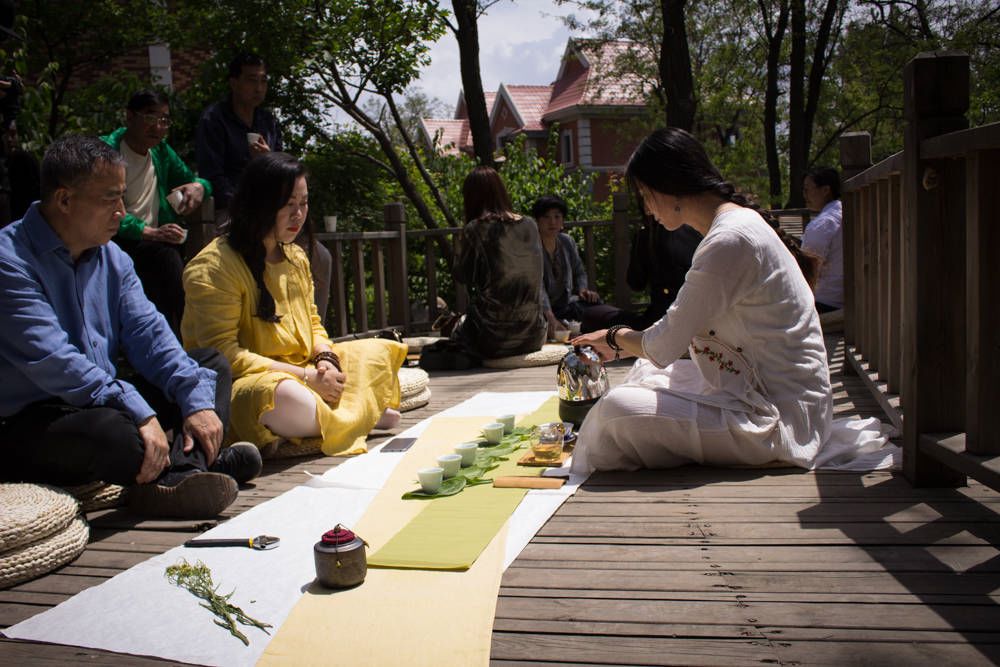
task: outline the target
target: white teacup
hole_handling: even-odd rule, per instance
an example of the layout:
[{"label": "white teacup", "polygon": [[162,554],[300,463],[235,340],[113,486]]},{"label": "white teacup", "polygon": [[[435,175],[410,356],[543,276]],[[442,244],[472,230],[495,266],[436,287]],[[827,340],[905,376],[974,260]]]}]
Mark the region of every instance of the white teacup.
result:
[{"label": "white teacup", "polygon": [[472,466],[475,462],[478,449],[478,443],[474,442],[467,442],[457,445],[453,451],[461,457],[461,467],[467,467]]},{"label": "white teacup", "polygon": [[429,467],[418,470],[417,474],[422,490],[426,493],[433,494],[439,491],[443,478],[443,469],[440,467]]},{"label": "white teacup", "polygon": [[247,136],[248,145],[255,145],[262,137],[261,133],[252,132],[248,132],[246,136]]},{"label": "white teacup", "polygon": [[500,443],[504,433],[504,424],[500,422],[491,422],[484,425],[482,429],[485,439],[491,444],[498,444]]},{"label": "white teacup", "polygon": [[559,343],[566,343],[569,341],[571,332],[569,329],[556,329],[553,333],[553,340]]},{"label": "white teacup", "polygon": [[337,231],[337,215],[329,215],[323,217],[324,225],[326,232],[333,233]]},{"label": "white teacup", "polygon": [[179,242],[179,244],[184,244],[186,241],[188,237],[189,230],[186,228],[182,228],[182,236]]},{"label": "white teacup", "polygon": [[175,190],[166,197],[169,203],[175,212],[179,212],[183,204],[185,197],[183,191],[179,190]]},{"label": "white teacup", "polygon": [[438,457],[437,460],[438,465],[443,469],[443,478],[446,479],[453,477],[458,474],[462,461],[462,457],[458,454],[445,454]]},{"label": "white teacup", "polygon": [[504,428],[504,435],[509,434],[513,431],[515,424],[515,415],[511,414],[504,414],[496,417],[496,421],[503,424]]}]

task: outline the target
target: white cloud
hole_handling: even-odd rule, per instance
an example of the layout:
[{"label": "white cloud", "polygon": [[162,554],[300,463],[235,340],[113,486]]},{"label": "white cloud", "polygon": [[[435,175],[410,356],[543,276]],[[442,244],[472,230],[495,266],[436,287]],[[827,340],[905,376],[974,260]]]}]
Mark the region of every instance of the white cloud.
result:
[{"label": "white cloud", "polygon": [[[559,17],[580,12],[567,7],[558,7],[553,0],[505,0],[490,8],[479,20],[480,68],[485,90],[496,90],[501,82],[509,84],[550,84],[555,78],[566,43],[571,34]],[[462,86],[457,43],[453,34],[449,31],[431,49],[432,63],[422,73],[415,85],[431,96],[439,98],[450,107],[455,103]]]}]

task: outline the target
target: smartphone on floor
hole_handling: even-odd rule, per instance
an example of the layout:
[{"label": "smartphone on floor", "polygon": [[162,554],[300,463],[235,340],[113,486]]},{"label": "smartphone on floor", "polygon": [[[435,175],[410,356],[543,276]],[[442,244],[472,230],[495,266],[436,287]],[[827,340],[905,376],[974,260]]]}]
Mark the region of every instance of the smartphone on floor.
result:
[{"label": "smartphone on floor", "polygon": [[397,453],[407,451],[415,442],[417,438],[409,437],[397,437],[386,443],[379,451],[383,453]]}]

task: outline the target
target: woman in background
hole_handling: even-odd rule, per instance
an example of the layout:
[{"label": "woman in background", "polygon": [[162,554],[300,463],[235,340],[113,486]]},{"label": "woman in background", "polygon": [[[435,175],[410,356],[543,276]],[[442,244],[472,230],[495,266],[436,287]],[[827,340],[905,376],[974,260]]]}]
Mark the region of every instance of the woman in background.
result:
[{"label": "woman in background", "polygon": [[326,455],[365,449],[362,439],[374,428],[393,428],[398,422],[399,386],[397,372],[406,356],[406,345],[376,338],[333,344],[325,333],[315,305],[313,282],[306,253],[293,242],[307,221],[308,189],[304,165],[289,154],[274,152],[256,157],[245,170],[230,205],[232,221],[226,236],[215,239],[189,263],[183,275],[187,302],[182,325],[185,348],[214,347],[226,356],[233,369],[231,432],[234,438],[269,445],[285,440],[297,444],[319,443]]},{"label": "woman in background", "polygon": [[465,226],[461,246],[453,271],[453,279],[468,286],[469,304],[465,317],[452,335],[470,352],[483,358],[495,358],[523,354],[539,350],[545,341],[547,326],[542,307],[542,289],[543,261],[537,227],[534,221],[512,211],[509,197],[497,171],[483,166],[474,168],[463,184]]}]

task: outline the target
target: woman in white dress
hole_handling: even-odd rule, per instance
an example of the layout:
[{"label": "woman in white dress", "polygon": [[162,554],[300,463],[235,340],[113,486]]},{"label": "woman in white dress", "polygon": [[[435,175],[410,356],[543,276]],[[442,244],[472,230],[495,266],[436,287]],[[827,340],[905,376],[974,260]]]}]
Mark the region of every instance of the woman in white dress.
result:
[{"label": "woman in white dress", "polygon": [[[622,385],[614,389],[594,406],[581,428],[572,464],[573,472],[587,474],[595,470],[627,470],[674,467],[689,463],[751,466],[782,462],[806,468],[868,469],[892,465],[899,449],[888,446],[878,420],[832,421],[832,400],[826,351],[810,284],[816,275],[817,262],[769,224],[753,204],[722,178],[696,139],[683,130],[666,127],[647,137],[631,157],[626,173],[650,215],[671,232],[686,224],[704,235],[677,298],[662,319],[642,332],[621,325],[575,338],[573,344],[591,344],[604,359],[632,356],[639,358]],[[691,360],[679,358],[689,349]]]}]

